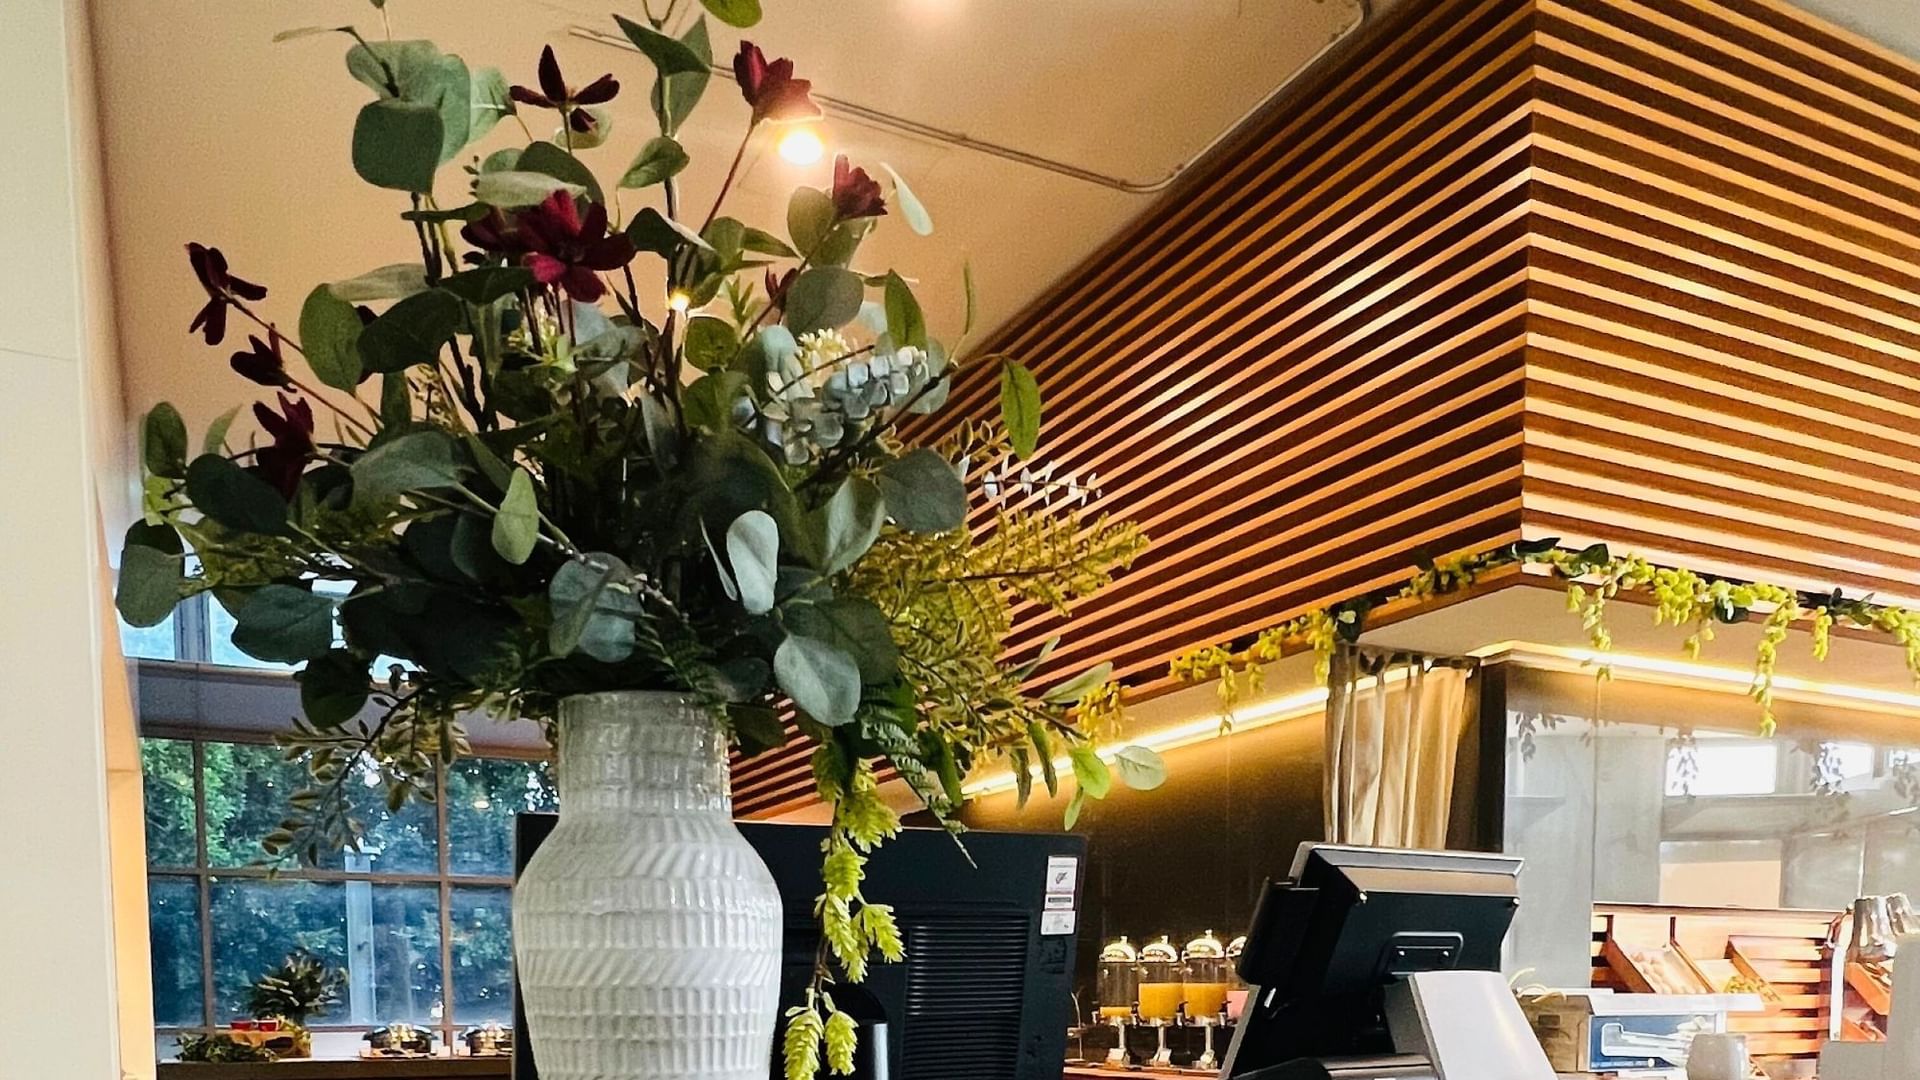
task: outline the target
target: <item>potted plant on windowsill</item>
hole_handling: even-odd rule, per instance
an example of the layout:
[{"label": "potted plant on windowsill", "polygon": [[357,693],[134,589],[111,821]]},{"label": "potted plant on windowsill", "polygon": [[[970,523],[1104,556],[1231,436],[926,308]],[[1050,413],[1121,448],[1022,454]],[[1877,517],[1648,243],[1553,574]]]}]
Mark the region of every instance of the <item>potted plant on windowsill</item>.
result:
[{"label": "potted plant on windowsill", "polygon": [[287,1046],[275,1052],[280,1058],[303,1058],[311,1055],[311,1033],[307,1025],[313,1018],[323,1016],[337,1003],[345,974],[304,950],[297,950],[287,955],[279,967],[264,973],[249,989],[247,1009],[256,1020],[278,1020],[286,1027]]},{"label": "potted plant on windowsill", "polygon": [[[249,335],[232,368],[274,394],[252,408],[265,439],[236,449],[221,419],[192,455],[179,412],[161,404],[144,419],[145,518],[127,533],[118,602],[129,623],[157,624],[183,595],[207,590],[235,616],[234,644],[259,659],[296,664],[305,714],[282,742],[313,774],[266,845],[273,856],[311,858],[360,835],[341,798],[362,765],[378,768],[393,804],[430,797],[435,766],[467,749],[461,718],[475,713],[550,725],[558,750],[562,819],[515,891],[515,947],[535,1046],[547,1077],[764,1077],[778,983],[780,912],[771,877],[731,824],[726,757],[806,740],[819,795],[832,807],[818,908],[826,945],[810,994],[788,1017],[783,1058],[795,1078],[851,1061],[852,1021],[833,1008],[827,985],[903,948],[889,909],[860,890],[866,855],[899,827],[875,776],[885,766],[952,827],[966,773],[989,759],[1012,765],[1024,800],[1034,769],[1053,787],[1055,753],[1070,754],[1081,780],[1070,815],[1110,782],[1088,732],[1115,700],[1104,665],[1066,678],[1002,653],[1017,604],[1065,613],[1130,562],[1144,543],[1136,529],[1041,500],[990,507],[967,480],[1035,450],[1041,407],[1034,378],[1020,365],[935,338],[906,276],[852,267],[864,238],[884,220],[928,233],[929,216],[891,168],[888,188],[841,157],[826,188],[799,187],[778,227],[761,230],[722,212],[750,142],[772,126],[817,116],[807,81],[743,43],[732,69],[751,116],[725,181],[688,216],[678,131],[711,82],[707,22],[669,37],[668,14],[618,25],[653,65],[652,110],[659,126],[610,185],[586,161],[608,140],[615,76],[568,82],[549,48],[526,86],[418,41],[366,41],[350,26],[287,33],[351,35],[345,66],[367,93],[351,141],[354,170],[395,197],[421,259],[314,287],[291,334],[260,313],[265,288],[233,273],[219,249],[188,247],[207,300],[190,327],[218,346],[237,319]],[[1004,425],[963,424],[939,446],[903,445],[898,425],[940,408],[956,369],[997,365]],[[509,116],[527,139],[483,155],[472,147]],[[1121,778],[1157,784],[1158,759],[1130,747]],[[703,0],[722,19],[750,24],[759,5]],[[641,206],[617,221],[616,189]]]}]

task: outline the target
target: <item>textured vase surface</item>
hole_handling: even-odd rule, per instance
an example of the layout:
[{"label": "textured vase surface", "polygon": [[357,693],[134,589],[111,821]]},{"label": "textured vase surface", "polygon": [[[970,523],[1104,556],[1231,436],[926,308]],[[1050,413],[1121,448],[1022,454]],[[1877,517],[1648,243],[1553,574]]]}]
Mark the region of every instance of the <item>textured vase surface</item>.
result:
[{"label": "textured vase surface", "polygon": [[562,702],[558,725],[559,823],[528,864],[514,892],[514,946],[534,1055],[542,1080],[764,1080],[768,1076],[779,988],[782,909],[772,874],[732,823],[725,737],[712,717],[677,694],[624,692],[576,696]]}]

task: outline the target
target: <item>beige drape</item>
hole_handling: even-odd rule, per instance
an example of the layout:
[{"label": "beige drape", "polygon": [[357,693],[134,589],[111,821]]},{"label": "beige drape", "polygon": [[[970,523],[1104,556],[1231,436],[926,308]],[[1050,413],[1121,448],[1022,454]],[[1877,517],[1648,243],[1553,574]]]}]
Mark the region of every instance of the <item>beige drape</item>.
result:
[{"label": "beige drape", "polygon": [[1422,849],[1445,849],[1460,745],[1473,707],[1467,685],[1472,661],[1366,650],[1342,644],[1332,656],[1326,717],[1327,760],[1324,789],[1327,840],[1336,843]]}]

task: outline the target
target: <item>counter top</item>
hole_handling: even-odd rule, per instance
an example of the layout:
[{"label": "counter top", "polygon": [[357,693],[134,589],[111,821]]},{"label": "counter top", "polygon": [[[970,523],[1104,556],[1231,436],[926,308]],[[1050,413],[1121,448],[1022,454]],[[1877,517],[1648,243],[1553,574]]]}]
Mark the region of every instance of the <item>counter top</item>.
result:
[{"label": "counter top", "polygon": [[370,1060],[360,1059],[296,1059],[258,1063],[161,1062],[158,1066],[158,1080],[450,1080],[454,1078],[508,1078],[511,1072],[511,1061],[506,1058],[436,1058]]}]

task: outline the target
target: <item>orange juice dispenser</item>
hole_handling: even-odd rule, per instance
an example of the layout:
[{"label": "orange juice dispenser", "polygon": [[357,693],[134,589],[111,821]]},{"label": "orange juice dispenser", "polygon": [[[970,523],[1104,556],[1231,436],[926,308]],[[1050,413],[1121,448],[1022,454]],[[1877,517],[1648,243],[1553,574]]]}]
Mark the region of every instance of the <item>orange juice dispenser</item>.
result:
[{"label": "orange juice dispenser", "polygon": [[1227,947],[1228,974],[1230,982],[1226,997],[1226,1012],[1229,1023],[1237,1023],[1242,1015],[1250,990],[1249,985],[1239,973],[1239,963],[1246,944],[1246,935],[1241,935],[1230,942]]},{"label": "orange juice dispenser", "polygon": [[1188,1022],[1205,1028],[1205,1050],[1195,1065],[1203,1071],[1218,1066],[1214,1046],[1214,1030],[1223,1023],[1229,984],[1229,968],[1225,946],[1210,931],[1188,942],[1182,952],[1183,986],[1183,1001]]},{"label": "orange juice dispenser", "polygon": [[1126,1065],[1126,1029],[1133,1022],[1135,1005],[1138,1000],[1140,980],[1139,953],[1124,935],[1102,948],[1097,965],[1097,1000],[1099,1021],[1119,1029],[1120,1033],[1117,1044],[1108,1054],[1107,1063],[1114,1065]]},{"label": "orange juice dispenser", "polygon": [[1163,935],[1140,950],[1138,1015],[1141,1021],[1158,1029],[1157,1049],[1152,1065],[1171,1066],[1171,1050],[1168,1044],[1166,1029],[1177,1023],[1184,996],[1184,976],[1180,954],[1167,935]]}]

